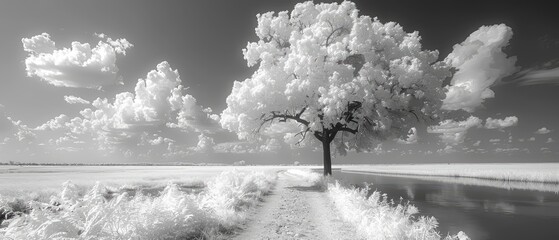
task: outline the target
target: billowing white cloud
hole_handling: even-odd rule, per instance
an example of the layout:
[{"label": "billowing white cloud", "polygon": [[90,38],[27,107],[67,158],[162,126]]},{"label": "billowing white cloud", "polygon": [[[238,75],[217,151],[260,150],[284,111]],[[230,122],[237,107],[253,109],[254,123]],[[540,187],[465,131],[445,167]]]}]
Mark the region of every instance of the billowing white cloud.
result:
[{"label": "billowing white cloud", "polygon": [[[99,98],[93,101],[90,108],[86,108],[80,111],[81,116],[72,118],[62,114],[34,128],[30,128],[18,121],[6,118],[8,126],[12,130],[6,137],[8,142],[25,144],[29,142],[43,146],[51,152],[62,152],[67,153],[81,151],[95,152],[120,158],[123,156],[136,159],[155,159],[181,157],[191,154],[196,151],[209,152],[214,144],[213,140],[205,134],[214,132],[219,126],[218,122],[210,108],[205,109],[196,104],[196,100],[188,94],[182,85],[178,71],[171,68],[167,62],[163,62],[157,65],[157,69],[149,72],[145,79],[139,79],[133,92],[124,92],[116,94],[113,100],[103,98]],[[202,139],[198,139],[198,145],[194,143],[196,135],[186,134],[184,132],[196,132],[201,133]],[[80,102],[79,98],[71,96],[65,96],[67,102]]]},{"label": "billowing white cloud", "polygon": [[209,153],[214,151],[213,147],[216,145],[213,138],[208,136],[203,133],[201,133],[198,137],[198,141],[195,151],[203,153]]},{"label": "billowing white cloud", "polygon": [[550,133],[551,131],[552,130],[545,128],[547,127],[543,127],[539,129],[534,133],[544,135]]},{"label": "billowing white cloud", "polygon": [[437,150],[438,153],[443,154],[449,154],[457,152],[457,150],[455,150],[452,146],[448,145],[446,146],[445,147],[445,148]]},{"label": "billowing white cloud", "polygon": [[552,138],[548,138],[546,142],[546,143],[550,144],[548,143],[553,143],[556,141]]},{"label": "billowing white cloud", "polygon": [[53,42],[47,32],[33,37],[22,39],[23,47],[29,54],[25,61],[27,76],[35,76],[45,81],[49,84],[60,87],[91,88],[98,88],[102,86],[118,84],[122,80],[117,76],[118,70],[116,63],[117,55],[125,55],[127,49],[133,46],[125,39],[121,39],[113,40],[109,38],[104,41],[100,41],[92,48],[89,43],[71,42],[71,48],[56,49],[54,40]]},{"label": "billowing white cloud", "polygon": [[501,129],[513,126],[516,126],[518,123],[518,118],[515,116],[510,116],[503,119],[494,119],[490,117],[486,119],[485,128],[490,129]]},{"label": "billowing white cloud", "polygon": [[101,33],[99,34],[95,33],[96,36],[104,40],[113,47],[115,51],[119,54],[126,55],[126,49],[133,47],[133,45],[125,39],[121,38],[122,39],[116,39],[114,40],[106,35],[107,34]]},{"label": "billowing white cloud", "polygon": [[64,99],[67,103],[72,104],[90,104],[90,101],[86,100],[82,98],[70,95],[66,95],[65,97],[64,95]]},{"label": "billowing white cloud", "polygon": [[35,128],[35,130],[57,130],[65,127],[66,123],[69,122],[70,118],[67,116],[63,114],[60,115]]},{"label": "billowing white cloud", "polygon": [[469,36],[463,43],[455,45],[453,52],[448,55],[445,61],[457,70],[452,79],[448,89],[447,95],[443,102],[443,109],[450,110],[455,110],[462,109],[471,112],[481,105],[485,99],[494,97],[494,93],[490,88],[494,83],[504,77],[514,73],[516,69],[515,65],[516,57],[508,57],[502,52],[502,48],[507,46],[512,36],[512,32],[511,28],[503,24],[490,26],[483,26]]},{"label": "billowing white cloud", "polygon": [[74,126],[74,130],[90,132],[99,135],[95,138],[106,146],[119,145],[150,144],[160,137],[149,133],[157,133],[168,127],[174,127],[197,132],[209,132],[205,127],[211,128],[218,125],[216,121],[210,118],[211,112],[196,105],[196,101],[191,95],[185,94],[178,71],[172,69],[166,61],[157,65],[157,69],[149,72],[146,79],[139,79],[133,93],[129,92],[120,93],[115,96],[115,100],[111,103],[108,99],[96,99],[92,104],[94,109],[87,108],[81,111],[83,118],[74,122],[78,125]]},{"label": "billowing white cloud", "polygon": [[11,128],[15,130],[14,136],[13,140],[14,139],[20,142],[26,143],[30,143],[34,141],[37,137],[37,136],[33,131],[33,129],[29,127],[25,124],[23,124],[21,120],[17,120],[17,121],[10,117],[7,117],[7,121],[8,119],[12,125],[12,127]]},{"label": "billowing white cloud", "polygon": [[481,142],[481,140],[479,140],[477,141],[471,145],[476,147],[480,146]]},{"label": "billowing white cloud", "polygon": [[439,123],[439,125],[429,127],[427,130],[430,134],[431,133],[441,134],[440,137],[443,142],[447,144],[456,145],[462,143],[464,140],[467,132],[470,128],[475,127],[481,127],[482,120],[474,116],[470,116],[469,118],[463,121],[445,120]]},{"label": "billowing white cloud", "polygon": [[418,139],[417,131],[415,127],[412,127],[409,131],[406,139],[398,139],[397,141],[398,143],[407,144],[412,144],[417,143]]}]

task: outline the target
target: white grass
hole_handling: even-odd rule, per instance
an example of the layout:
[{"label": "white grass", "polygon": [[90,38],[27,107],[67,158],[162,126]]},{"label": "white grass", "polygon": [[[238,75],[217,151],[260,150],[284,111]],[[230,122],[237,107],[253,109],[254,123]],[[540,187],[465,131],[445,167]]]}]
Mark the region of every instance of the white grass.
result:
[{"label": "white grass", "polygon": [[256,204],[263,195],[270,191],[276,179],[276,173],[228,171],[220,174],[214,179],[207,183],[207,189],[199,194],[188,194],[180,191],[176,184],[170,183],[164,190],[160,196],[152,197],[140,195],[129,197],[127,193],[123,193],[110,200],[105,199],[106,189],[99,183],[89,190],[84,196],[80,196],[78,187],[70,182],[65,183],[62,192],[48,203],[32,202],[33,211],[28,215],[24,215],[13,220],[7,228],[0,230],[0,239],[137,239],[208,239],[219,238],[245,219],[245,213],[246,209]]},{"label": "white grass", "polygon": [[236,169],[242,171],[249,170],[264,171],[270,169],[265,167],[244,167],[222,166],[0,166],[0,193],[6,194],[12,191],[26,191],[30,192],[47,191],[58,191],[61,183],[69,180],[79,186],[90,188],[98,181],[102,181],[105,185],[117,187],[124,185],[166,185],[168,181],[179,182],[201,181],[206,181],[218,175],[224,171],[230,171]]},{"label": "white grass", "polygon": [[[414,206],[410,204],[395,203],[389,199],[387,195],[377,191],[368,196],[369,188],[362,189],[346,188],[336,182],[327,184],[327,191],[343,220],[355,226],[359,235],[367,239],[382,240],[422,240],[441,239],[440,233],[436,229],[438,225],[437,220],[433,217],[416,216],[418,209]],[[308,171],[300,170],[289,170],[288,173],[302,176],[310,181],[321,185],[325,180],[320,180],[320,174]],[[453,236],[448,236],[443,239],[451,240],[469,240],[468,236],[462,231]]]},{"label": "white grass", "polygon": [[554,183],[559,183],[559,163],[482,163],[478,164],[430,164],[374,165],[348,165],[342,166],[342,170],[347,171],[358,171],[376,173],[433,176],[461,177],[508,181],[531,182]]}]

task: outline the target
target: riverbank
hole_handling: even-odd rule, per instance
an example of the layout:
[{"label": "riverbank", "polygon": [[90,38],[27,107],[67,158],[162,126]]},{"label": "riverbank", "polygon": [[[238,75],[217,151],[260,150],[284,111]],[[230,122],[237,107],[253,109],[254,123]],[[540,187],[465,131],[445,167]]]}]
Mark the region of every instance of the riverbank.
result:
[{"label": "riverbank", "polygon": [[343,171],[371,173],[396,175],[419,176],[454,177],[471,178],[491,180],[496,180],[520,182],[531,182],[559,184],[559,163],[478,163],[474,164],[400,164],[366,165],[342,165],[336,167],[341,167]]},{"label": "riverbank", "polygon": [[460,240],[469,240],[468,236],[464,232],[459,232],[455,235],[445,236],[437,231],[437,220],[433,217],[417,216],[418,210],[413,205],[396,203],[389,199],[387,195],[377,191],[369,192],[370,189],[355,189],[342,186],[332,179],[325,180],[317,173],[302,169],[279,172],[278,182],[275,189],[263,200],[262,204],[251,213],[249,219],[239,231],[234,239],[264,239],[268,240],[299,239],[376,239],[380,240],[391,239],[410,239],[433,240],[437,239]]}]

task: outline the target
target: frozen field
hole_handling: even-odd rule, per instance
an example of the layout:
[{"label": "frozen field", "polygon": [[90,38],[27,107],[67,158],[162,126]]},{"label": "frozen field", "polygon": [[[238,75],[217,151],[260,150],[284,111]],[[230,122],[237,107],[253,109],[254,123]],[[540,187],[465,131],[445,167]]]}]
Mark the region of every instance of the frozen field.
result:
[{"label": "frozen field", "polygon": [[429,164],[375,165],[349,165],[337,166],[347,171],[358,171],[374,173],[411,175],[424,176],[439,176],[456,177],[477,178],[482,179],[527,182],[554,183],[559,183],[559,163],[482,163],[478,164]]},{"label": "frozen field", "polygon": [[270,171],[283,168],[279,166],[159,166],[0,166],[0,196],[9,197],[20,197],[31,193],[43,195],[52,192],[59,192],[62,188],[62,183],[69,180],[73,183],[80,187],[88,188],[94,185],[98,181],[107,186],[120,186],[124,185],[139,186],[166,186],[171,181],[180,184],[184,184],[188,185],[203,182],[216,176],[221,172],[236,169],[240,171]]},{"label": "frozen field", "polygon": [[[261,171],[246,171],[229,168],[225,171],[221,168],[201,168],[194,172],[202,175],[189,174],[203,185],[203,190],[196,192],[184,191],[181,183],[168,183],[155,194],[131,193],[98,183],[90,187],[79,186],[66,181],[58,192],[38,198],[30,199],[24,195],[13,198],[0,196],[0,239],[12,239],[16,240],[31,239],[225,239],[220,237],[233,231],[246,217],[245,211],[257,204],[272,188],[276,180],[276,174],[273,168],[244,168],[248,170],[260,169]],[[86,177],[98,177],[108,171],[104,168],[95,168],[97,173],[88,172],[78,179],[87,185]],[[174,175],[169,175],[172,171],[158,170],[156,175],[157,179],[174,181]],[[136,181],[134,175],[151,173],[139,171],[133,174],[127,173],[127,179],[116,179],[120,181]],[[54,169],[48,169],[47,173],[33,172],[38,175],[52,173]],[[54,181],[61,180],[54,177]],[[16,184],[11,188],[17,188]],[[60,174],[60,170],[55,172]]]}]

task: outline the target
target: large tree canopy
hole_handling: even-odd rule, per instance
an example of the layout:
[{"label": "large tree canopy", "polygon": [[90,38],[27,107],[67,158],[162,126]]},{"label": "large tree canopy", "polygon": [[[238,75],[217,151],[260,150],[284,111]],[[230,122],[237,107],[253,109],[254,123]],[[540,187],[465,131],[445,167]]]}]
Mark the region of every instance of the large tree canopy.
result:
[{"label": "large tree canopy", "polygon": [[297,139],[299,143],[306,144],[315,142],[311,135],[321,142],[325,153],[325,161],[330,159],[330,143],[334,143],[337,150],[343,153],[349,149],[363,150],[374,147],[373,140],[393,135],[404,136],[419,122],[428,121],[437,117],[445,99],[447,89],[442,84],[452,76],[451,70],[452,64],[438,60],[438,51],[422,50],[418,32],[406,33],[401,26],[394,22],[382,23],[377,19],[359,15],[354,3],[346,1],[342,3],[316,4],[311,2],[299,3],[290,13],[286,11],[275,14],[271,12],[257,15],[258,25],[255,30],[259,40],[248,44],[243,53],[248,65],[259,67],[250,78],[240,82],[236,81],[227,102],[228,106],[221,115],[221,123],[224,128],[236,132],[241,139],[259,138],[254,133],[277,132],[279,124],[286,133],[284,137]]}]

